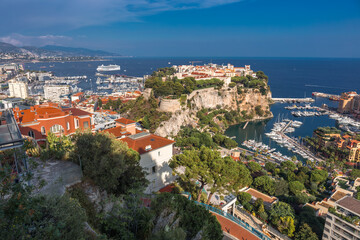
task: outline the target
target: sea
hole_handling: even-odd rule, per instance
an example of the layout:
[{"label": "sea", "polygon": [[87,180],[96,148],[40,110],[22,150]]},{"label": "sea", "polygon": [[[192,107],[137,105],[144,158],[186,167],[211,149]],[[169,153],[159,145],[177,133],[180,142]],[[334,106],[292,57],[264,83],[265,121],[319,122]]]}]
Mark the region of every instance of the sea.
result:
[{"label": "sea", "polygon": [[[51,71],[57,76],[79,76],[86,75],[88,80],[81,80],[78,86],[84,90],[94,90],[96,78],[95,74],[97,66],[101,65],[116,64],[121,66],[121,70],[111,73],[130,76],[139,77],[150,74],[158,68],[187,64],[201,65],[209,63],[224,64],[232,64],[235,66],[251,65],[251,69],[255,71],[263,71],[269,78],[269,83],[273,97],[311,97],[313,92],[320,92],[332,94],[340,94],[347,91],[355,91],[360,93],[360,59],[320,58],[257,58],[223,57],[166,57],[152,58],[137,57],[125,58],[113,58],[106,61],[74,62],[52,62],[28,63],[24,64],[25,69],[44,71]],[[295,155],[269,139],[265,134],[270,131],[275,122],[285,118],[301,121],[304,124],[289,135],[298,138],[302,138],[312,135],[313,130],[321,126],[336,126],[336,121],[326,116],[302,117],[296,118],[291,115],[290,110],[284,109],[290,104],[276,103],[271,106],[274,118],[268,120],[249,123],[245,130],[243,128],[244,124],[240,124],[234,125],[228,128],[225,133],[230,137],[237,141],[240,146],[243,141],[253,139],[264,142],[287,156]],[[338,102],[331,101],[323,98],[315,98],[314,106],[320,106],[325,104],[331,107],[337,107]]]}]

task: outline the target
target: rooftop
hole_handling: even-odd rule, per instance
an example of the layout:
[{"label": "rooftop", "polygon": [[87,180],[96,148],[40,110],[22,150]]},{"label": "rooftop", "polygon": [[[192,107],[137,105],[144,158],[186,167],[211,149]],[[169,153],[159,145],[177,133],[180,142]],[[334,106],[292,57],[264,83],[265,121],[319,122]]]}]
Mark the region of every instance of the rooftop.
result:
[{"label": "rooftop", "polygon": [[276,197],[271,197],[252,188],[250,188],[245,191],[246,192],[250,194],[254,197],[256,198],[260,198],[265,202],[270,204],[274,203],[277,199]]},{"label": "rooftop", "polygon": [[119,140],[126,142],[128,146],[129,147],[138,152],[140,153],[138,154],[143,154],[162,147],[175,143],[176,142],[171,140],[146,132],[142,132]]},{"label": "rooftop", "polygon": [[23,142],[23,139],[17,124],[14,118],[13,113],[11,110],[0,111],[0,121],[1,119],[0,126],[0,151],[8,149],[22,146]]},{"label": "rooftop", "polygon": [[134,121],[129,119],[123,118],[118,118],[120,119],[116,119],[115,121],[122,124],[126,125],[134,123],[137,123]]},{"label": "rooftop", "polygon": [[334,201],[335,202],[341,199],[347,195],[349,195],[349,192],[345,190],[339,189],[337,189],[331,197],[330,200]]},{"label": "rooftop", "polygon": [[356,214],[360,215],[360,201],[350,196],[347,196],[343,198],[336,202],[339,206],[343,207],[351,211],[356,213]]}]

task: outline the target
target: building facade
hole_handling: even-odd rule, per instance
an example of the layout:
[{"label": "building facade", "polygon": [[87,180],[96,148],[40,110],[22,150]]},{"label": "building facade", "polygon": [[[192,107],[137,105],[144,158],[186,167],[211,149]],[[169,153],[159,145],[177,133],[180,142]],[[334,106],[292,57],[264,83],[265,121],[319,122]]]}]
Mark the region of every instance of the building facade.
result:
[{"label": "building facade", "polygon": [[335,202],[335,210],[328,211],[322,239],[325,240],[331,240],[335,239],[346,240],[360,240],[360,228],[359,224],[360,218],[360,201],[350,196],[346,196]]},{"label": "building facade", "polygon": [[29,94],[28,88],[28,84],[27,83],[23,81],[11,80],[8,84],[10,93],[10,97],[23,98],[23,99],[28,98]]},{"label": "building facade", "polygon": [[65,96],[70,94],[70,86],[68,85],[47,85],[49,86],[44,86],[44,98],[51,101],[55,101],[57,102],[61,100],[61,98]]},{"label": "building facade", "polygon": [[23,135],[29,136],[33,138],[37,141],[44,141],[46,138],[48,133],[51,132],[58,136],[63,135],[70,135],[75,133],[79,129],[94,129],[94,124],[92,114],[82,110],[75,108],[61,108],[54,104],[45,104],[43,105],[37,105],[29,109],[23,110],[16,108],[13,109],[15,118],[19,126],[20,130]]},{"label": "building facade", "polygon": [[171,183],[175,180],[175,176],[172,175],[172,170],[169,165],[169,162],[173,155],[173,147],[174,141],[146,132],[140,133],[123,138],[120,140],[127,143],[129,148],[131,148],[136,151],[140,153],[140,164],[147,174],[146,178],[149,180],[149,184],[144,193],[150,193],[159,191],[162,188]]}]

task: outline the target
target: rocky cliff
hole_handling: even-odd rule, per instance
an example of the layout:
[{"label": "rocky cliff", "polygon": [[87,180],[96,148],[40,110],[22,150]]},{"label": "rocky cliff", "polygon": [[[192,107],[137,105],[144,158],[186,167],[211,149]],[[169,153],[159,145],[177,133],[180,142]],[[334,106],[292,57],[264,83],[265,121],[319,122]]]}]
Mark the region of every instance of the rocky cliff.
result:
[{"label": "rocky cliff", "polygon": [[[267,95],[263,95],[256,89],[245,89],[239,94],[236,87],[234,88],[225,88],[219,89],[210,88],[193,91],[192,93],[188,95],[186,101],[181,102],[181,99],[168,100],[168,99],[160,101],[159,111],[173,112],[172,117],[167,121],[161,123],[155,133],[161,136],[175,136],[179,131],[182,126],[191,125],[196,127],[198,120],[195,114],[200,110],[205,108],[208,109],[224,109],[230,111],[234,110],[240,112],[245,111],[253,116],[252,120],[262,119],[272,117],[269,105],[271,102],[271,91]],[[261,110],[265,113],[264,116],[257,116],[255,109],[256,106],[260,106]]]}]

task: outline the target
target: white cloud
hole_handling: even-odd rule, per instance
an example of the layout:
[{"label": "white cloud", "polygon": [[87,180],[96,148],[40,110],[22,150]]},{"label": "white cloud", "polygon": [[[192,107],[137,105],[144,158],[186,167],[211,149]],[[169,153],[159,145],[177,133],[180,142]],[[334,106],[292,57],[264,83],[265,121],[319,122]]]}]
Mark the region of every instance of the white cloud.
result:
[{"label": "white cloud", "polygon": [[166,11],[178,11],[188,9],[198,9],[207,8],[241,1],[243,0],[50,0],[2,0],[2,9],[8,9],[0,15],[0,21],[9,23],[0,25],[0,31],[4,28],[21,28],[32,29],[48,27],[55,27],[67,29],[95,25],[102,25],[107,23],[123,21],[138,21],[142,16],[151,15]]},{"label": "white cloud", "polygon": [[57,44],[61,45],[65,43],[69,42],[73,39],[70,37],[58,35],[51,35],[31,36],[26,36],[21,34],[15,33],[14,33],[7,36],[0,37],[0,41],[3,42],[11,44],[17,46],[36,46],[53,45],[57,45]]}]

